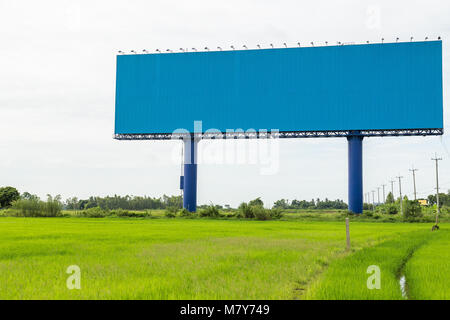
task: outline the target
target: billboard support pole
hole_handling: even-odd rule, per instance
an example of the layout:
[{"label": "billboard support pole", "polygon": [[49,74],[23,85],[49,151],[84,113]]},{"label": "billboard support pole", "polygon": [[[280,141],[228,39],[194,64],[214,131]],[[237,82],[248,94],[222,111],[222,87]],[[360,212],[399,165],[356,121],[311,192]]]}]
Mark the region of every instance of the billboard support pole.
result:
[{"label": "billboard support pole", "polygon": [[363,211],[363,172],[362,149],[363,136],[358,132],[354,132],[354,135],[347,137],[348,143],[348,205],[349,211],[360,215]]},{"label": "billboard support pole", "polygon": [[200,139],[196,139],[192,136],[193,137],[188,137],[183,140],[184,144],[184,167],[183,190],[183,208],[184,208],[191,212],[196,212],[197,192],[197,146]]}]

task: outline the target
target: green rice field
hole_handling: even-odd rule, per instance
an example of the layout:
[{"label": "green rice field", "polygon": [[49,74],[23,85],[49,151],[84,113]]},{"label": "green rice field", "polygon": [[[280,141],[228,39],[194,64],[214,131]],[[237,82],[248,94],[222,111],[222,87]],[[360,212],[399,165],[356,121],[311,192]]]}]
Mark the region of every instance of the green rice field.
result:
[{"label": "green rice field", "polygon": [[[429,223],[398,223],[350,222],[352,250],[345,250],[345,224],[341,221],[268,221],[189,219],[78,218],[74,217],[54,218],[32,218],[0,217],[0,299],[449,299],[450,286],[449,223],[441,224],[441,230],[431,233]],[[81,273],[81,289],[68,290],[66,269],[72,265],[80,266]],[[381,272],[381,288],[369,290],[366,284],[369,274],[365,271],[369,265],[379,265]],[[405,275],[408,295],[402,295],[398,278]]]}]

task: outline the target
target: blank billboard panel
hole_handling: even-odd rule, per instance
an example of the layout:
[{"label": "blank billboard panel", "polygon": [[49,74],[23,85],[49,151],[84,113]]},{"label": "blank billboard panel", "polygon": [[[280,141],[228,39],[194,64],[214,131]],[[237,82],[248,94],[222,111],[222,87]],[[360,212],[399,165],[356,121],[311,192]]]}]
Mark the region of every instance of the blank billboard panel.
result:
[{"label": "blank billboard panel", "polygon": [[376,44],[273,49],[124,55],[117,56],[115,134],[169,134],[178,129],[194,130],[194,121],[202,121],[202,131],[216,129],[222,132],[239,129],[247,130],[274,129],[284,132],[358,130],[443,129],[442,41]]}]

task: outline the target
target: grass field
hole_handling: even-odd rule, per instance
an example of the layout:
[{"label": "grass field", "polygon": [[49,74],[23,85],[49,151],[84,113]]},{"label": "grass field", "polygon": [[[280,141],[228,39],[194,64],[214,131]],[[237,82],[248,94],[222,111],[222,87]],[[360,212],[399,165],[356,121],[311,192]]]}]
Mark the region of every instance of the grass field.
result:
[{"label": "grass field", "polygon": [[[449,260],[448,252],[449,236],[444,223],[438,233],[430,233],[430,224],[351,222],[352,252],[345,252],[345,226],[342,222],[324,221],[254,221],[199,219],[125,219],[116,218],[102,219],[76,218],[4,218],[0,219],[0,299],[288,299],[311,298],[356,298],[341,288],[343,283],[351,283],[350,291],[357,287],[362,298],[402,298],[395,273],[411,251],[419,247],[405,267],[412,298],[444,297],[432,293],[443,291],[448,284]],[[366,267],[371,264],[379,264],[382,269],[382,289],[375,295],[366,292]],[[66,286],[66,268],[72,264],[81,267],[81,290],[68,290]],[[429,272],[430,264],[438,266],[443,275],[432,290],[428,284],[436,279]],[[328,288],[326,292],[334,292],[332,296],[325,295],[321,288]],[[434,257],[433,262],[422,260],[430,255]]]},{"label": "grass field", "polygon": [[408,294],[411,299],[450,299],[450,230],[445,229],[435,233],[427,245],[419,248],[413,255],[410,261],[406,266],[405,271],[406,278],[408,279]]},{"label": "grass field", "polygon": [[[424,231],[420,230],[398,236],[391,240],[386,241],[372,247],[365,248],[352,255],[332,263],[320,280],[314,284],[307,296],[310,299],[344,299],[348,300],[355,299],[387,299],[392,300],[403,299],[402,293],[399,284],[399,279],[403,272],[403,268],[411,255],[415,250],[427,242],[431,232],[428,230]],[[367,282],[367,268],[373,265],[380,267],[380,276],[382,282],[379,290],[373,289],[368,291]]]}]

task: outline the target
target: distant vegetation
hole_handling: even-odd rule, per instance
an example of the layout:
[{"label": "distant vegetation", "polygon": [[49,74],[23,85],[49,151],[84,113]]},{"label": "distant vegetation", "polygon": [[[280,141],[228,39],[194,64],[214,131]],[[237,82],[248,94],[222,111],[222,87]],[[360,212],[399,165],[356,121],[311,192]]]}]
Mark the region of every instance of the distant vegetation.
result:
[{"label": "distant vegetation", "polygon": [[[432,195],[428,196],[428,206],[420,205],[419,200],[409,200],[407,196],[403,197],[402,202],[399,197],[395,200],[391,192],[386,196],[386,203],[382,204],[370,204],[364,203],[364,215],[371,217],[378,218],[382,216],[389,216],[393,217],[397,215],[401,217],[403,221],[414,222],[422,222],[426,221],[429,222],[437,210],[436,201],[436,196]],[[450,212],[450,189],[447,194],[443,193],[439,194],[440,209],[442,215],[448,215]],[[403,216],[401,209],[403,206]]]},{"label": "distant vegetation", "polygon": [[[158,198],[143,196],[122,196],[90,197],[86,199],[80,199],[72,197],[63,202],[60,195],[54,196],[48,195],[45,201],[41,200],[38,196],[25,192],[21,195],[14,187],[2,187],[0,191],[0,203],[3,209],[0,215],[5,216],[42,217],[75,216],[97,218],[116,217],[155,218],[159,217],[176,218],[201,218],[271,220],[276,219],[306,219],[335,221],[349,217],[360,220],[376,220],[384,222],[434,222],[436,210],[436,199],[435,195],[428,196],[428,206],[420,205],[418,201],[412,201],[405,196],[402,203],[403,207],[403,216],[401,212],[400,199],[395,200],[390,192],[387,197],[385,204],[372,204],[364,203],[364,211],[362,215],[354,215],[347,211],[347,204],[340,200],[319,199],[308,201],[295,199],[291,201],[284,199],[277,200],[271,208],[267,208],[259,197],[248,202],[243,202],[236,208],[232,208],[228,205],[223,206],[215,204],[197,206],[197,212],[193,213],[182,208],[182,196],[165,196]],[[440,192],[441,221],[450,221],[450,191],[446,194]]]},{"label": "distant vegetation", "polygon": [[29,196],[21,198],[12,202],[12,207],[14,215],[26,217],[54,217],[61,216],[61,212],[63,207],[60,196],[52,197],[51,195],[47,195],[47,201],[41,201],[38,197],[33,195],[29,195]]},{"label": "distant vegetation", "polygon": [[312,199],[311,201],[303,200],[293,200],[290,202],[286,199],[277,200],[274,204],[273,208],[284,209],[320,209],[318,210],[327,209],[347,209],[348,205],[344,201],[339,199],[335,200],[330,200],[326,198],[322,200],[318,197],[316,200]]},{"label": "distant vegetation", "polygon": [[270,209],[264,208],[264,204],[260,197],[247,203],[241,203],[238,209],[227,209],[224,211],[222,207],[216,205],[202,206],[194,213],[187,211],[189,210],[183,209],[177,210],[172,207],[166,209],[165,216],[170,218],[181,217],[193,218],[196,217],[223,218],[237,218],[246,219],[265,220],[280,219],[283,215],[280,209],[274,208]]},{"label": "distant vegetation", "polygon": [[125,196],[113,195],[115,196],[97,197],[91,197],[88,199],[79,199],[76,197],[68,198],[65,203],[65,208],[69,210],[81,210],[99,207],[104,210],[124,209],[125,210],[138,210],[161,209],[165,209],[169,207],[182,209],[182,196],[164,196],[160,198],[155,198],[144,196],[131,196],[127,195]]},{"label": "distant vegetation", "polygon": [[[447,206],[445,207],[450,207],[450,190],[448,190],[447,194],[443,193],[439,193],[439,203],[440,207]],[[429,204],[432,205],[436,205],[437,201],[436,200],[436,196],[434,193],[433,195],[429,195],[427,198]]]}]

